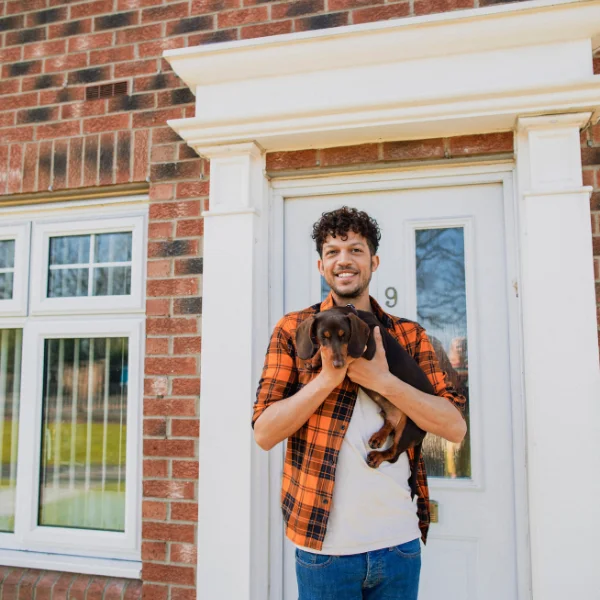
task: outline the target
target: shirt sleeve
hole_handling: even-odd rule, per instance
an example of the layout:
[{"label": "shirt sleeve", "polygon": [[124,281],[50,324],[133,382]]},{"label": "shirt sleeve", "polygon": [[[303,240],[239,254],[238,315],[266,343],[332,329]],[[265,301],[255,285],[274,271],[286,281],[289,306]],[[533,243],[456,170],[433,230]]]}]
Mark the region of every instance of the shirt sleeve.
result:
[{"label": "shirt sleeve", "polygon": [[464,410],[466,402],[466,398],[455,389],[450,382],[446,372],[441,369],[439,362],[432,344],[424,329],[418,326],[417,338],[414,357],[433,385],[435,394],[447,399],[464,415]]},{"label": "shirt sleeve", "polygon": [[285,320],[284,316],[275,327],[271,337],[265,358],[264,366],[258,386],[251,424],[253,429],[256,421],[268,406],[295,393],[298,377],[295,361],[295,349],[291,334],[284,328]]}]

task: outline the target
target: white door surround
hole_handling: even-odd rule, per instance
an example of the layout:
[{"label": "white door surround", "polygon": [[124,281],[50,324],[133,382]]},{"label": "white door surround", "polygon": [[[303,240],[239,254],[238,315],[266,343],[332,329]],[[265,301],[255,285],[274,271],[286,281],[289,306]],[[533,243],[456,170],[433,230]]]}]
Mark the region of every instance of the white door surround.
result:
[{"label": "white door surround", "polygon": [[[282,281],[282,271],[268,261],[281,246],[265,173],[264,151],[294,149],[514,130],[516,134],[516,222],[521,318],[519,348],[512,355],[524,392],[527,463],[529,562],[519,600],[560,600],[571,595],[592,599],[599,588],[600,514],[588,506],[590,499],[598,497],[600,394],[588,187],[582,187],[579,129],[590,121],[600,105],[600,77],[592,75],[592,49],[600,29],[600,0],[535,1],[509,5],[165,52],[165,56],[197,95],[199,116],[170,123],[198,153],[211,159],[210,209],[205,215],[205,256],[199,498],[198,597],[262,600],[268,597],[268,500],[277,501],[276,491],[269,496],[267,455],[254,444],[250,422],[252,404],[269,334],[269,287]],[[560,445],[564,431],[577,432],[577,440]],[[223,348],[222,339],[235,338],[238,343]]]}]

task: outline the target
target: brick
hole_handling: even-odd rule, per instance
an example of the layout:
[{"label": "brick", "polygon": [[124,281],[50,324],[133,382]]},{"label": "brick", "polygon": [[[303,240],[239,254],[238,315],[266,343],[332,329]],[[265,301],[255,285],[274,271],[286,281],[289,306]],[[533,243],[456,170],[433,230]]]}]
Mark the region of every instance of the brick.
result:
[{"label": "brick", "polygon": [[167,583],[177,583],[185,585],[194,585],[195,581],[195,570],[191,567],[178,567],[170,565],[164,565],[149,563],[144,563],[142,570],[142,577],[144,581],[155,581]]},{"label": "brick", "polygon": [[71,52],[96,49],[111,46],[114,40],[114,33],[110,31],[108,32],[99,33],[88,35],[73,37],[68,40],[68,51]]},{"label": "brick", "polygon": [[[173,235],[173,223],[171,222],[164,223],[160,221],[156,223],[150,223],[148,226],[148,240],[165,240],[169,238]],[[153,269],[160,269],[160,271],[155,271],[155,275],[153,277],[159,276],[162,272],[162,268],[157,265]],[[163,275],[170,275],[170,267],[168,273],[163,273]],[[162,264],[162,261],[151,261],[153,262]],[[150,268],[150,264],[148,264],[148,268]]]},{"label": "brick", "polygon": [[163,417],[163,419],[145,419],[143,425],[143,432],[144,436],[151,437],[159,437],[166,438],[167,426],[166,421]]},{"label": "brick", "polygon": [[336,13],[331,13],[295,20],[295,30],[298,31],[321,30],[323,29],[349,25],[349,12],[338,12]]},{"label": "brick", "polygon": [[151,8],[147,8],[142,11],[142,23],[157,21],[163,22],[174,19],[180,19],[189,15],[189,2],[181,2],[179,3],[173,3]]},{"label": "brick", "polygon": [[85,186],[96,185],[98,178],[98,167],[99,145],[99,135],[94,135],[85,137],[84,152],[84,161],[83,184]]},{"label": "brick", "polygon": [[159,540],[191,543],[195,543],[195,526],[187,524],[155,523],[151,522],[142,522],[142,540]]},{"label": "brick", "polygon": [[199,437],[199,419],[171,419],[171,436],[176,437]]},{"label": "brick", "polygon": [[231,28],[233,29],[222,30],[188,36],[188,41],[190,46],[197,45],[202,45],[237,40],[238,38],[238,28]]},{"label": "brick", "polygon": [[200,215],[200,201],[185,201],[183,202],[178,202],[156,203],[151,204],[149,210],[150,219],[154,220],[192,217],[196,217]]},{"label": "brick", "polygon": [[150,175],[152,181],[162,181],[182,179],[192,179],[199,178],[201,171],[201,165],[200,161],[189,161],[185,162],[165,163],[151,166]]},{"label": "brick", "polygon": [[[170,551],[169,558],[172,563],[181,563],[195,565],[197,561],[197,546],[193,544],[179,544],[173,543],[170,547]],[[197,505],[180,505],[183,506],[188,506],[197,512]],[[181,506],[173,504],[172,507],[172,512],[175,506]],[[177,519],[181,521],[186,519]]]},{"label": "brick", "polygon": [[118,115],[112,115],[85,119],[83,123],[83,129],[84,133],[95,133],[125,129],[129,127],[130,118],[128,114],[120,114]]},{"label": "brick", "polygon": [[148,257],[176,257],[190,255],[197,255],[199,248],[198,240],[182,240],[178,239],[169,241],[155,242],[148,244]]},{"label": "brick", "polygon": [[51,182],[52,170],[52,142],[44,142],[39,146],[38,163],[38,182],[37,189],[41,191],[48,190]]},{"label": "brick", "polygon": [[[191,90],[187,88],[179,88],[165,91],[157,94],[157,104],[159,107],[183,104],[193,104],[195,101],[195,97]],[[186,146],[191,152],[190,158],[197,158],[198,156],[193,149]]]},{"label": "brick", "polygon": [[171,600],[196,600],[196,592],[195,588],[180,588],[173,586],[170,587],[171,593]]},{"label": "brick", "polygon": [[0,143],[22,142],[29,141],[33,141],[33,127],[14,127],[16,128],[11,128],[0,130]]},{"label": "brick", "polygon": [[65,23],[50,25],[48,29],[48,37],[51,39],[58,38],[62,38],[85,34],[91,33],[92,27],[92,19],[80,19],[82,20],[69,21]]},{"label": "brick", "polygon": [[[41,105],[58,104],[72,102],[83,101],[85,94],[85,88],[83,86],[75,88],[69,88],[53,89],[39,92],[39,104]],[[96,104],[92,102],[87,104]]]},{"label": "brick", "polygon": [[120,12],[99,16],[94,18],[94,31],[102,31],[104,30],[121,28],[133,26],[139,24],[139,13],[136,11],[132,11],[128,12]]},{"label": "brick", "polygon": [[197,258],[175,260],[175,275],[182,275],[203,274],[203,260],[202,256]]},{"label": "brick", "polygon": [[45,26],[33,29],[22,29],[18,31],[7,32],[5,35],[5,45],[8,46],[25,44],[42,41],[47,39],[47,34]]},{"label": "brick", "polygon": [[159,561],[165,561],[167,557],[167,544],[164,542],[142,542],[141,553],[142,560]]},{"label": "brick", "polygon": [[416,15],[420,15],[447,12],[459,9],[473,8],[474,4],[473,0],[415,0],[414,5],[414,11]]},{"label": "brick", "polygon": [[[148,297],[157,297],[190,296],[198,294],[198,282],[196,278],[190,278],[188,279],[174,279],[152,280],[147,282],[146,290]],[[181,314],[188,314],[182,312]]]},{"label": "brick", "polygon": [[130,181],[131,176],[131,139],[132,135],[130,131],[119,131],[117,135],[117,140],[116,163],[117,167],[116,178],[116,184],[123,183]]},{"label": "brick", "polygon": [[437,139],[417,140],[383,143],[383,160],[416,160],[439,159],[444,158],[445,154],[444,140],[440,138]]},{"label": "brick", "polygon": [[62,122],[37,126],[36,135],[36,139],[43,139],[76,136],[80,134],[80,121],[72,121]]},{"label": "brick", "polygon": [[68,573],[62,573],[52,589],[52,600],[67,600],[69,590],[72,584],[75,580],[77,576],[76,574]]},{"label": "brick", "polygon": [[7,193],[12,194],[20,192],[22,183],[22,177],[23,173],[22,169],[23,157],[23,146],[19,144],[13,144],[10,149],[9,160],[9,168],[7,180]]},{"label": "brick", "polygon": [[146,600],[167,600],[169,591],[169,587],[168,586],[148,584],[144,581],[142,589],[142,597]]},{"label": "brick", "polygon": [[148,375],[192,375],[197,373],[197,362],[195,358],[189,357],[163,358],[153,358],[147,357],[145,363],[145,373]]},{"label": "brick", "polygon": [[149,162],[148,157],[149,153],[148,148],[148,131],[145,130],[141,131],[136,131],[134,134],[134,152],[133,181],[142,181],[146,180]]},{"label": "brick", "polygon": [[[150,438],[144,440],[143,444],[144,448],[144,455],[148,457],[152,456],[163,457],[176,457],[180,458],[184,457],[195,458],[195,444],[194,440],[168,440],[154,439]],[[149,360],[159,360],[157,359],[146,359]]]},{"label": "brick", "polygon": [[126,29],[116,32],[116,45],[120,46],[122,45],[163,38],[161,22],[155,24],[146,25]]},{"label": "brick", "polygon": [[106,105],[104,101],[83,101],[79,102],[75,102],[67,104],[63,104],[61,111],[61,119],[74,119],[72,118],[80,119],[85,117],[103,115],[106,109]]},{"label": "brick", "polygon": [[62,7],[58,8],[53,8],[46,10],[30,13],[26,15],[26,19],[25,26],[28,28],[66,20],[68,15],[68,11],[67,7]]},{"label": "brick", "polygon": [[[168,477],[168,461],[164,460],[143,460],[143,473],[144,477]],[[164,514],[160,513],[163,516],[156,516],[156,512],[160,512],[157,507],[165,508],[165,504],[161,503],[143,501],[143,517],[161,520],[166,519],[166,510],[164,510]]]},{"label": "brick", "polygon": [[135,58],[134,47],[132,44],[127,46],[122,46],[110,48],[104,48],[90,52],[89,61],[90,66],[93,66],[131,60]]},{"label": "brick", "polygon": [[174,460],[172,463],[172,477],[179,479],[197,479],[199,472],[199,465],[198,461],[181,461]]},{"label": "brick", "polygon": [[218,13],[217,27],[221,29],[232,27],[236,27],[252,23],[261,23],[268,20],[268,7],[264,6],[259,6],[240,10],[228,11]]},{"label": "brick", "polygon": [[[290,2],[272,5],[271,10],[271,18],[274,20],[278,19],[289,18],[321,12],[325,9],[324,0],[298,0]],[[329,9],[332,10],[330,4]]]},{"label": "brick", "polygon": [[142,596],[142,582],[137,580],[128,580],[126,588],[123,596],[123,600],[140,600]]},{"label": "brick", "polygon": [[187,34],[192,32],[209,30],[214,28],[214,17],[211,15],[206,15],[202,16],[196,16],[167,23],[166,30],[166,36]]},{"label": "brick", "polygon": [[279,21],[272,23],[245,26],[240,29],[240,39],[251,39],[289,33],[292,31],[292,25],[293,21],[291,20]]},{"label": "brick", "polygon": [[58,120],[59,112],[59,107],[41,107],[39,108],[32,108],[18,111],[17,116],[17,123],[21,124],[28,123],[36,123],[48,121],[54,121]]},{"label": "brick", "polygon": [[83,52],[78,54],[69,54],[50,58],[45,60],[43,69],[44,73],[77,69],[87,66],[87,55]]},{"label": "brick", "polygon": [[25,75],[34,75],[42,72],[42,61],[38,60],[32,61],[25,61],[4,65],[2,68],[2,78],[17,77],[21,77]]},{"label": "brick", "polygon": [[86,596],[86,600],[102,600],[107,581],[107,579],[99,577],[94,577],[87,589]]},{"label": "brick", "polygon": [[302,168],[311,168],[317,166],[317,150],[301,150],[303,151],[279,152],[266,153],[266,167],[267,171],[284,170],[292,170]]},{"label": "brick", "polygon": [[473,135],[452,137],[448,139],[448,146],[451,156],[458,156],[487,154],[505,152],[513,152],[513,132],[504,132],[502,133],[497,133],[481,135]]},{"label": "brick", "polygon": [[[134,115],[133,124],[133,128],[150,127],[154,127],[166,124],[167,120],[180,118],[184,117],[182,108],[176,107],[178,108],[173,108],[158,110],[144,111]],[[154,139],[153,142],[157,143]]]},{"label": "brick", "polygon": [[54,175],[53,182],[53,189],[64,189],[67,185],[68,148],[68,140],[59,140],[54,142],[54,164],[53,171]]},{"label": "brick", "polygon": [[163,127],[156,127],[152,129],[152,136],[153,144],[160,144],[174,142],[181,142],[182,138],[168,126]]},{"label": "brick", "polygon": [[[171,265],[172,261],[166,259],[164,260],[149,261],[147,265],[148,278],[167,277],[171,275]],[[166,229],[164,237],[169,237],[171,223],[154,223],[150,225],[149,237],[156,238],[156,226],[164,226]]]},{"label": "brick", "polygon": [[170,299],[146,299],[146,316],[168,316],[170,313]]},{"label": "brick", "polygon": [[146,377],[144,380],[144,393],[154,395],[161,397],[167,394],[169,386],[168,383],[169,379],[165,376],[161,376],[159,377]]},{"label": "brick", "polygon": [[197,413],[196,404],[195,400],[170,398],[168,399],[153,399],[147,398],[144,402],[144,417],[155,416],[164,416],[168,417],[177,416],[187,416],[194,417]]},{"label": "brick", "polygon": [[[4,81],[0,81],[0,95],[4,95],[13,94],[19,91],[19,81],[15,79],[15,80]],[[15,108],[22,105],[18,104],[16,100],[19,97],[15,96],[15,98],[13,105],[7,105],[7,98],[3,98],[2,103],[3,110],[6,110],[10,108]],[[31,103],[31,104],[35,104],[35,101]]]},{"label": "brick", "polygon": [[7,176],[9,168],[8,169],[9,151],[9,146],[5,144],[0,146],[0,194],[4,194],[6,190]]},{"label": "brick", "polygon": [[187,45],[185,36],[179,37],[172,37],[159,40],[146,42],[138,45],[138,54],[146,58],[153,57],[161,57],[164,50],[182,48]]},{"label": "brick", "polygon": [[67,44],[66,40],[53,40],[51,41],[40,42],[24,46],[24,50],[23,53],[24,59],[39,58],[43,58],[55,55],[61,55],[65,53]]},{"label": "brick", "polygon": [[35,585],[38,580],[43,575],[43,571],[35,570],[26,570],[19,583],[17,600],[30,600],[34,595]]},{"label": "brick", "polygon": [[150,338],[146,340],[146,355],[161,355],[168,354],[169,346],[169,338]]},{"label": "brick", "polygon": [[[157,64],[156,59],[150,59],[148,60],[137,60],[116,64],[114,67],[114,73],[116,78],[124,78],[139,75],[145,75],[155,73],[157,70]],[[140,127],[137,123],[134,127]]]},{"label": "brick", "polygon": [[173,353],[177,355],[182,354],[193,354],[201,352],[201,338],[197,336],[191,337],[179,337],[174,339]]},{"label": "brick", "polygon": [[363,23],[381,21],[396,18],[406,17],[410,15],[410,2],[399,2],[391,5],[371,7],[352,11],[352,20],[354,24],[359,24]]},{"label": "brick", "polygon": [[177,315],[200,315],[202,312],[202,297],[195,297],[193,298],[179,298],[174,300],[173,314]]},{"label": "brick", "polygon": [[196,396],[200,394],[200,378],[177,378],[173,379],[172,384],[172,390],[173,394],[179,395],[183,395]]},{"label": "brick", "polygon": [[170,145],[154,146],[151,150],[151,160],[153,163],[162,162],[170,162],[176,160],[177,146],[173,144]]},{"label": "brick", "polygon": [[149,196],[151,201],[164,200],[169,200],[174,198],[175,186],[171,183],[166,183],[164,184],[153,184],[150,188],[149,192]]},{"label": "brick", "polygon": [[37,169],[38,159],[38,143],[31,143],[25,145],[25,151],[23,173],[23,186],[22,190],[24,194],[36,190]]},{"label": "brick", "polygon": [[364,144],[356,146],[334,148],[330,148],[321,150],[321,166],[343,165],[350,164],[376,162],[378,159],[378,144]]},{"label": "brick", "polygon": [[114,3],[113,0],[98,0],[93,2],[86,2],[81,4],[71,5],[70,10],[70,18],[73,19],[112,12]]},{"label": "brick", "polygon": [[16,116],[14,112],[8,112],[4,113],[0,113],[0,127],[9,127],[15,125],[15,118]]},{"label": "brick", "polygon": [[92,577],[87,575],[79,575],[75,581],[72,584],[69,590],[69,600],[84,600],[87,589],[90,584],[92,580]]},{"label": "brick", "polygon": [[46,0],[13,0],[6,3],[6,14],[20,13],[44,8],[46,7]]},{"label": "brick", "polygon": [[191,6],[191,14],[196,15],[221,11],[241,7],[241,0],[193,0]]},{"label": "brick", "polygon": [[46,571],[38,581],[36,586],[35,597],[36,600],[50,600],[51,596],[52,588],[54,584],[61,574],[57,572],[50,572]]},{"label": "brick", "polygon": [[195,491],[194,482],[184,482],[164,480],[147,480],[143,482],[143,491],[144,497],[164,498],[173,499],[193,499]]},{"label": "brick", "polygon": [[192,181],[190,182],[182,182],[177,184],[176,195],[178,199],[198,197],[205,197],[209,195],[209,181]]}]

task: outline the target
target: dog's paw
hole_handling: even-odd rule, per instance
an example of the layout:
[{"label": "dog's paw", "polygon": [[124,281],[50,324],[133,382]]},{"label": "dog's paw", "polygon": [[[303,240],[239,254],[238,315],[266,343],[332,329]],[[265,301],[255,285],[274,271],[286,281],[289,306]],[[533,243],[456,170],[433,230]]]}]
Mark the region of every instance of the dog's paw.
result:
[{"label": "dog's paw", "polygon": [[382,448],[385,442],[385,438],[382,437],[378,432],[374,434],[370,437],[369,443],[369,447],[376,450]]},{"label": "dog's paw", "polygon": [[366,463],[372,468],[378,468],[382,461],[381,458],[381,453],[376,451],[371,451],[367,456]]}]

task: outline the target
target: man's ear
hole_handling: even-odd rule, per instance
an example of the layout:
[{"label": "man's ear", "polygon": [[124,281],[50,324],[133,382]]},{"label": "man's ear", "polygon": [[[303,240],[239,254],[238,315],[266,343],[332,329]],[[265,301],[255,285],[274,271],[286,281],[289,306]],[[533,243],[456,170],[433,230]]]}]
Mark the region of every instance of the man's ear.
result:
[{"label": "man's ear", "polygon": [[299,357],[303,360],[307,360],[311,358],[316,354],[317,346],[313,341],[315,333],[316,320],[314,316],[311,316],[304,320],[297,329],[296,334],[296,350]]},{"label": "man's ear", "polygon": [[370,332],[370,328],[364,321],[354,314],[348,314],[347,317],[350,322],[350,337],[348,345],[348,354],[353,358],[360,358],[364,352]]}]

